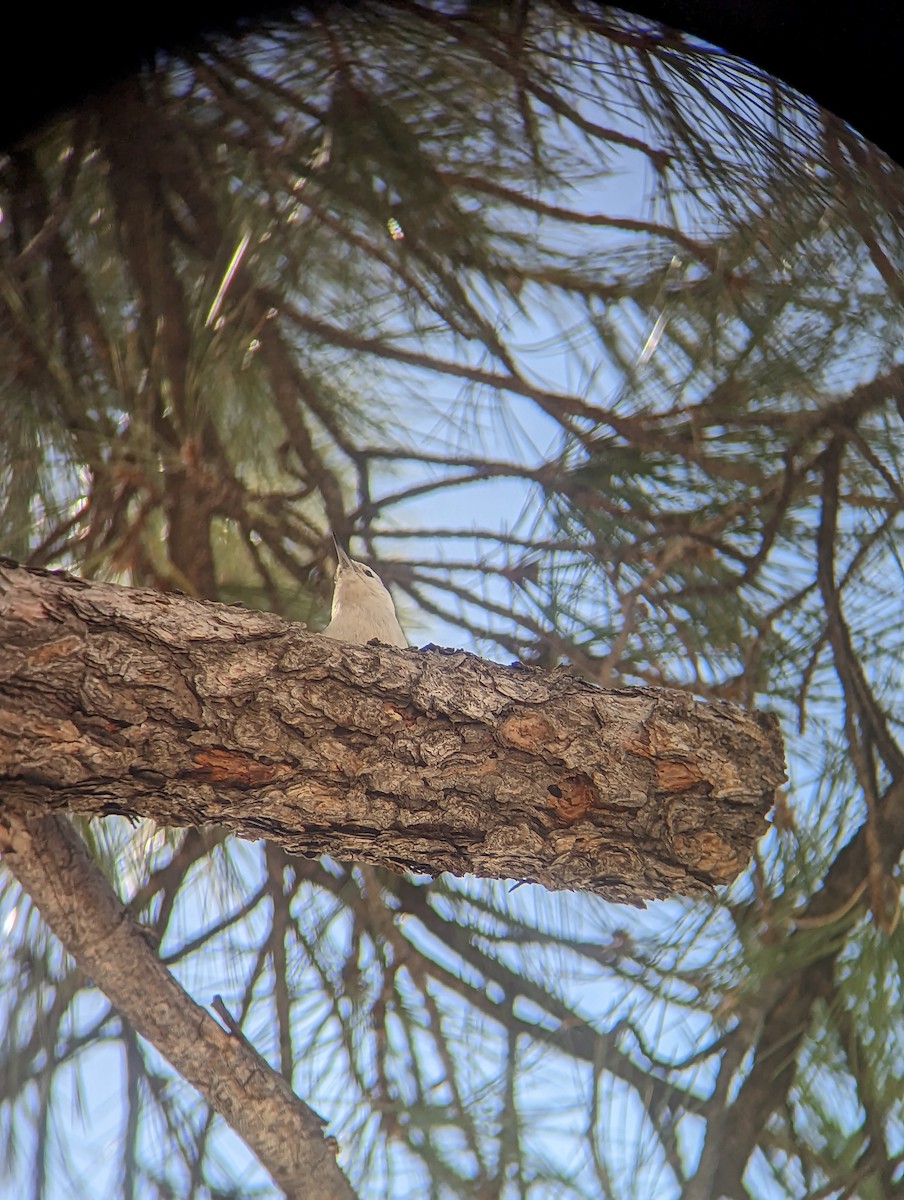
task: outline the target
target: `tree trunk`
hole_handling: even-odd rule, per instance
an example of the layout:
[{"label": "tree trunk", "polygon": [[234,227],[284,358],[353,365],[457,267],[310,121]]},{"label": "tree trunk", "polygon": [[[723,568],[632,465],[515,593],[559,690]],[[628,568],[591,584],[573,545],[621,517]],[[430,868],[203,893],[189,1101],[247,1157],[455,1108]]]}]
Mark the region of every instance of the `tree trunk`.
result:
[{"label": "tree trunk", "polygon": [[560,669],[550,672],[488,662],[462,651],[394,649],[334,642],[265,613],[26,569],[0,563],[0,645],[0,794],[7,806],[148,817],[163,825],[223,825],[244,838],[270,838],[290,852],[365,861],[403,872],[472,874],[585,890],[622,903],[705,891],[730,881],[745,867],[784,774],[782,745],[775,716],[696,701],[686,693],[648,688],[599,689]]}]

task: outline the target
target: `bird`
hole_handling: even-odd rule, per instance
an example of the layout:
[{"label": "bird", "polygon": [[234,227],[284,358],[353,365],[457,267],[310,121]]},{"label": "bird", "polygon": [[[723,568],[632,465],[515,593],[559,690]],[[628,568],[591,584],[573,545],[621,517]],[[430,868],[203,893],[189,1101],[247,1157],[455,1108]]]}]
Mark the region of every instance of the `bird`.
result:
[{"label": "bird", "polygon": [[372,568],[349,557],[333,536],[337,559],[331,609],[331,620],[321,633],[333,639],[364,645],[373,639],[394,647],[407,648],[409,644],[400,626],[391,595]]}]

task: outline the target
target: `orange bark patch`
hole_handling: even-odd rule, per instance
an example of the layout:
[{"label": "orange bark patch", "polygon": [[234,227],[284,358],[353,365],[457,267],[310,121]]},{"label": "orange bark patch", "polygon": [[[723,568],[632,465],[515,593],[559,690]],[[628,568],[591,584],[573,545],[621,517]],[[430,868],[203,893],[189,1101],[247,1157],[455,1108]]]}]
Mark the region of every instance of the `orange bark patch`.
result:
[{"label": "orange bark patch", "polygon": [[662,791],[677,792],[683,791],[701,781],[702,775],[697,767],[689,764],[664,760],[656,763],[657,785]]},{"label": "orange bark patch", "polygon": [[569,825],[583,818],[596,801],[596,790],[585,776],[579,775],[574,777],[566,778],[548,787],[546,804],[547,808],[554,810],[557,817],[563,824]]},{"label": "orange bark patch", "polygon": [[211,747],[194,753],[192,757],[197,769],[190,773],[192,777],[200,781],[215,783],[228,783],[234,786],[253,786],[270,781],[278,772],[274,766],[263,764],[245,755]]}]

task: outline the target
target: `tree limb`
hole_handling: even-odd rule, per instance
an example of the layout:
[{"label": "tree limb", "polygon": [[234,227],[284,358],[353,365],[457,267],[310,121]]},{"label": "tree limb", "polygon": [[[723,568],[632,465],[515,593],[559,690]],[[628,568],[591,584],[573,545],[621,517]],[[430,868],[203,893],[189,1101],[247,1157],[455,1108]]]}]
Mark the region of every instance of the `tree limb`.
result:
[{"label": "tree limb", "polygon": [[291,1087],[243,1038],[225,1030],[187,995],[151,948],[140,927],[110,887],[70,822],[54,812],[33,810],[26,813],[7,813],[3,858],[65,948],[139,1034],[146,1038],[240,1135],[288,1197],[323,1200],[354,1200],[354,1194],[337,1164],[319,1117],[293,1093]]},{"label": "tree limb", "polygon": [[582,889],[628,904],[679,893],[699,894],[732,880],[745,867],[783,777],[782,746],[775,717],[653,688],[600,689],[559,671],[500,666],[461,651],[401,650],[333,642],[268,614],[30,570],[0,563],[0,638],[6,649],[0,680],[0,783],[6,803],[98,815],[123,812],[175,826],[217,824],[247,838],[266,837],[293,853],[332,856],[433,875],[442,871],[538,882],[552,889]]}]

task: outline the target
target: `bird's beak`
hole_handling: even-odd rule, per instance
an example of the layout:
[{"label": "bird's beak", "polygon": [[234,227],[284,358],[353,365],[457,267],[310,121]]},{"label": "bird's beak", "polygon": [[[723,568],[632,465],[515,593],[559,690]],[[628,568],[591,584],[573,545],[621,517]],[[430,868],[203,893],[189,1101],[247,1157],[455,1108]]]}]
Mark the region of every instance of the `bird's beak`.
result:
[{"label": "bird's beak", "polygon": [[337,560],[340,566],[349,566],[351,562],[349,557],[339,544],[334,534],[331,535],[336,552]]}]

